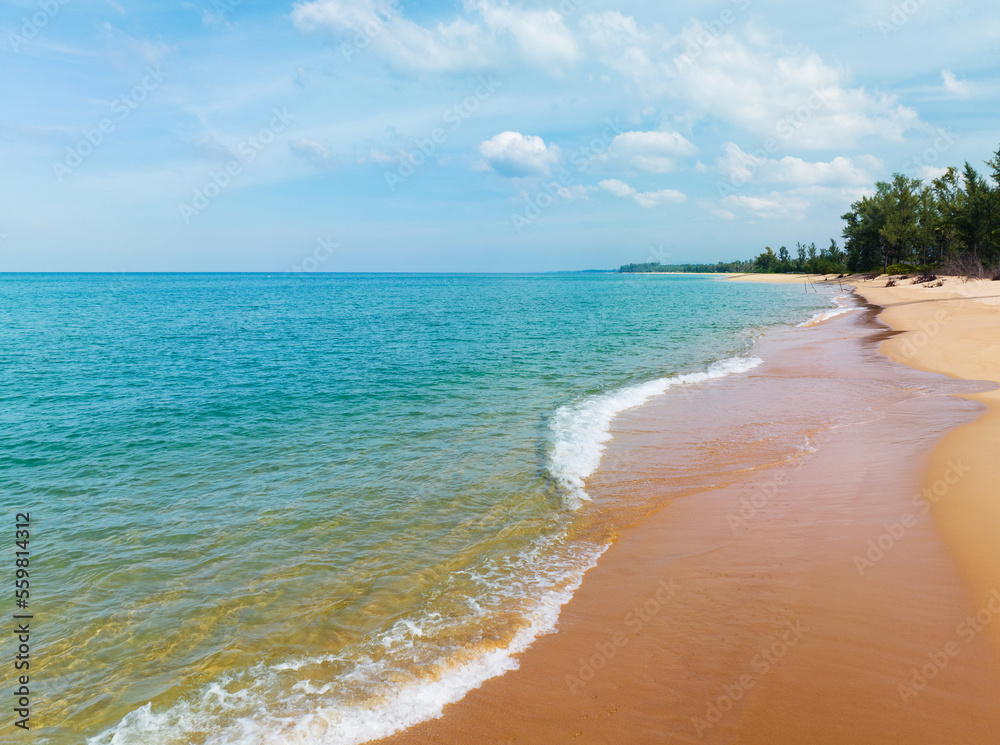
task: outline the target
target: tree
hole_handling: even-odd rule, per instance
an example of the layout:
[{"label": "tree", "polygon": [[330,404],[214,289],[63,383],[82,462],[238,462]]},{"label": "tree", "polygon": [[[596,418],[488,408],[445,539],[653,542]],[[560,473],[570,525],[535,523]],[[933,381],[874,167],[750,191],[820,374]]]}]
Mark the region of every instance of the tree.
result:
[{"label": "tree", "polygon": [[958,214],[956,224],[957,232],[966,252],[970,253],[973,259],[979,261],[995,261],[997,253],[997,193],[976,170],[970,163],[966,162],[962,174],[965,196],[963,208]]},{"label": "tree", "polygon": [[880,231],[885,219],[881,203],[873,197],[866,196],[851,205],[851,210],[841,216],[845,223],[842,235],[845,240],[846,260],[848,270],[852,272],[870,271],[882,263],[882,252]]},{"label": "tree", "polygon": [[767,245],[764,250],[754,261],[754,265],[755,271],[769,273],[776,271],[779,261],[772,248]]},{"label": "tree", "polygon": [[876,198],[882,202],[885,219],[879,232],[882,239],[883,271],[892,263],[916,263],[921,240],[921,233],[918,217],[919,194],[922,184],[920,180],[895,173],[891,183],[881,182],[877,184]]},{"label": "tree", "polygon": [[960,177],[958,171],[953,167],[948,167],[946,173],[932,181],[932,187],[935,211],[935,220],[932,228],[933,238],[937,248],[937,261],[945,261],[958,251],[960,243],[958,225],[965,201],[965,193],[959,181]]},{"label": "tree", "polygon": [[840,249],[835,239],[831,238],[830,245],[827,251],[827,255],[831,261],[837,264],[843,263],[845,257],[843,253]]}]

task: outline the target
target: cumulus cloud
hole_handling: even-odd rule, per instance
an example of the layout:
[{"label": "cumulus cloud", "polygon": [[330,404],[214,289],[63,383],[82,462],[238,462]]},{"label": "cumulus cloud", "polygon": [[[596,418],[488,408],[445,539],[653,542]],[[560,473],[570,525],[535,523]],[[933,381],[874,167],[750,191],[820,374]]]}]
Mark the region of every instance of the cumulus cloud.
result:
[{"label": "cumulus cloud", "polygon": [[873,172],[881,167],[881,162],[868,154],[854,158],[839,156],[828,162],[811,162],[787,155],[779,159],[771,159],[758,154],[747,153],[734,143],[730,142],[725,145],[725,154],[716,161],[717,170],[730,184],[741,185],[750,181],[790,183],[799,186],[827,185],[834,186],[857,186],[871,183],[874,179]]},{"label": "cumulus cloud", "polygon": [[[920,121],[916,112],[899,104],[896,97],[845,86],[840,71],[825,64],[815,52],[801,50],[785,50],[769,38],[754,42],[741,40],[730,32],[719,36],[692,61],[679,67],[676,82],[680,93],[699,108],[752,131],[806,147],[825,148],[849,145],[868,135],[897,141]],[[682,34],[682,42],[695,43],[700,27],[691,25]]]},{"label": "cumulus cloud", "polygon": [[478,146],[478,150],[483,159],[482,167],[508,177],[547,176],[559,159],[559,148],[554,145],[546,145],[542,138],[513,131],[505,131],[483,142]]},{"label": "cumulus cloud", "polygon": [[335,159],[327,149],[318,143],[310,140],[301,139],[290,142],[289,147],[293,155],[305,161],[321,168],[329,169],[335,167],[336,163]]},{"label": "cumulus cloud", "polygon": [[609,160],[648,173],[663,173],[676,170],[676,158],[694,155],[697,151],[697,147],[679,133],[672,131],[633,131],[622,133],[615,137],[609,149]]},{"label": "cumulus cloud", "polygon": [[895,96],[850,86],[840,70],[826,64],[817,53],[798,47],[790,49],[752,23],[711,28],[699,22],[691,22],[675,35],[658,27],[645,30],[632,19],[617,12],[589,13],[582,24],[601,61],[635,83],[647,98],[667,97],[682,101],[699,114],[714,116],[759,135],[810,148],[845,147],[871,136],[900,142],[905,132],[921,125],[917,112],[900,104]]},{"label": "cumulus cloud", "polygon": [[646,192],[639,192],[633,187],[617,179],[606,179],[598,183],[599,187],[620,198],[630,198],[643,208],[650,208],[668,202],[677,203],[685,201],[686,197],[683,193],[670,189]]},{"label": "cumulus cloud", "polygon": [[969,98],[972,94],[972,86],[964,80],[958,80],[954,73],[949,70],[942,70],[941,74],[943,85],[947,93],[957,98],[962,99]]}]

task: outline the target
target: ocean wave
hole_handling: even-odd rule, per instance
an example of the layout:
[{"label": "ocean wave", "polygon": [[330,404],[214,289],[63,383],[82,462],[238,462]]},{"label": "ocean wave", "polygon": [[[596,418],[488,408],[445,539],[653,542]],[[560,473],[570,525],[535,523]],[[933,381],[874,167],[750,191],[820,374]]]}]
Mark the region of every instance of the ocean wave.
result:
[{"label": "ocean wave", "polygon": [[696,383],[747,372],[762,363],[761,359],[751,356],[739,356],[714,363],[704,371],[666,377],[593,396],[581,402],[559,408],[552,420],[553,447],[550,453],[548,471],[563,491],[565,505],[571,509],[577,509],[591,499],[585,490],[585,480],[597,470],[607,444],[612,438],[610,429],[613,419],[620,413],[638,406],[676,386]]},{"label": "ocean wave", "polygon": [[[335,654],[301,656],[222,675],[193,694],[158,711],[149,703],[127,714],[117,725],[87,740],[87,745],[180,745],[194,741],[216,745],[359,745],[442,715],[443,706],[457,701],[487,680],[519,667],[518,657],[539,637],[554,631],[563,605],[570,599],[607,546],[595,544],[570,544],[564,533],[535,540],[525,551],[505,559],[492,559],[476,570],[463,572],[481,591],[462,598],[463,612],[449,617],[430,610],[396,622],[390,629],[372,638],[361,648],[340,650]],[[504,618],[504,608],[527,597],[537,597],[522,615],[523,621],[505,644],[489,643],[490,629]],[[457,624],[469,625],[470,619],[480,624],[482,641],[464,646],[454,642]]]},{"label": "ocean wave", "polygon": [[832,298],[832,302],[838,307],[816,313],[808,320],[798,324],[797,327],[804,328],[813,326],[835,317],[858,309],[857,307],[847,306],[843,301],[850,297],[849,295],[843,295]]}]

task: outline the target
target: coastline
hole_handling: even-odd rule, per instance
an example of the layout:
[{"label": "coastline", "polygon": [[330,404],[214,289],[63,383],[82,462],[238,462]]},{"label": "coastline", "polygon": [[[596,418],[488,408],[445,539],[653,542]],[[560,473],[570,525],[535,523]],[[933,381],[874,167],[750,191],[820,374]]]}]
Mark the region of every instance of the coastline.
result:
[{"label": "coastline", "polygon": [[[630,505],[637,495],[660,495],[617,539],[563,610],[557,633],[541,638],[520,659],[520,668],[487,682],[433,719],[378,743],[484,742],[703,742],[793,743],[986,741],[1000,724],[993,702],[1000,693],[1000,663],[983,633],[966,640],[933,686],[920,684],[919,669],[955,643],[956,624],[983,607],[983,587],[970,592],[934,521],[924,516],[920,476],[933,477],[941,448],[956,433],[981,422],[983,385],[947,382],[914,366],[902,367],[875,350],[903,338],[878,329],[875,307],[805,329],[785,330],[770,339],[765,365],[739,380],[656,401],[616,422],[615,441],[592,486],[605,510]],[[729,411],[748,407],[747,419],[688,450],[679,434],[705,419],[718,430]],[[723,455],[707,463],[699,483],[691,483],[691,460],[707,449]],[[856,417],[859,396],[877,416],[870,420]],[[775,419],[764,433],[754,429],[768,415]],[[816,400],[838,403],[818,414]],[[819,415],[827,427],[808,428]]]},{"label": "coastline", "polygon": [[[965,281],[946,277],[941,288],[908,284],[885,288],[883,279],[853,283],[859,295],[884,308],[879,318],[900,333],[882,343],[881,352],[892,359],[916,368],[968,380],[983,380],[1000,386],[1000,284],[986,279]],[[930,456],[923,487],[931,496],[935,520],[973,588],[979,605],[1000,608],[996,595],[1000,584],[1000,517],[1000,463],[995,456],[1000,446],[1000,388],[965,396],[989,407],[979,419],[949,432]],[[995,650],[1000,654],[1000,623],[987,624],[984,630],[992,639]],[[941,479],[955,465],[961,465],[962,478]]]}]

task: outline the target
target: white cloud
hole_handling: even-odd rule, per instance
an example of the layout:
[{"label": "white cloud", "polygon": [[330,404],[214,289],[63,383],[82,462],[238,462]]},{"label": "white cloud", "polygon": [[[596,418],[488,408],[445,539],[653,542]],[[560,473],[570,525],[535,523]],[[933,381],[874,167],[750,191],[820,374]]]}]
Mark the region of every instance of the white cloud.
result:
[{"label": "white cloud", "polygon": [[729,221],[735,219],[734,213],[717,205],[709,200],[700,200],[696,202],[697,206],[722,219]]},{"label": "white cloud", "polygon": [[304,139],[298,139],[289,143],[289,147],[293,155],[303,160],[319,167],[329,169],[336,166],[336,160],[325,147],[313,141]]},{"label": "white cloud", "polygon": [[730,195],[721,201],[725,206],[742,207],[760,217],[768,218],[783,217],[790,217],[796,219],[802,219],[810,203],[806,198],[794,192],[781,193],[772,191],[768,196]]},{"label": "white cloud", "polygon": [[716,117],[763,137],[771,137],[783,143],[818,149],[849,146],[870,135],[899,142],[906,131],[921,125],[917,112],[900,104],[895,96],[850,86],[841,71],[826,64],[817,53],[799,47],[787,48],[775,37],[752,24],[711,27],[692,21],[675,36],[656,26],[646,32],[633,19],[615,12],[586,15],[583,26],[602,63],[633,81],[647,98],[667,98],[683,101],[699,115]]},{"label": "white cloud", "polygon": [[[579,184],[563,186],[554,181],[545,185],[545,192],[557,200],[565,202],[570,202],[580,199],[589,199],[589,194],[598,191],[597,187]],[[518,194],[509,198],[509,203],[519,207],[536,203],[539,196],[539,192],[532,193],[528,191],[522,191]]]},{"label": "white cloud", "polygon": [[478,10],[489,29],[495,33],[509,32],[514,38],[521,54],[527,60],[556,73],[560,72],[563,65],[574,63],[581,57],[581,52],[572,34],[565,25],[561,14],[554,10],[528,10],[512,7],[506,3],[499,5],[484,0],[466,5]]},{"label": "white cloud", "polygon": [[394,16],[390,3],[378,3],[373,0],[318,0],[313,2],[295,3],[291,16],[293,21],[301,30],[312,31],[325,26],[337,31],[351,31],[363,28],[370,23],[372,29],[377,29]]},{"label": "white cloud", "polygon": [[194,152],[201,157],[206,159],[226,161],[237,160],[237,156],[233,151],[223,144],[213,135],[205,137],[192,139],[189,143]]},{"label": "white cloud", "polygon": [[385,58],[398,69],[409,72],[434,72],[483,67],[487,64],[482,27],[458,18],[447,24],[439,23],[435,28],[425,28],[403,17],[396,5],[378,0],[313,0],[294,4],[291,15],[292,21],[301,31],[329,30],[343,36],[341,50],[349,59],[370,49]]},{"label": "white cloud", "polygon": [[964,80],[958,80],[953,72],[949,70],[942,70],[941,74],[944,88],[950,94],[955,97],[962,99],[969,98],[973,93],[972,86]]},{"label": "white cloud", "polygon": [[620,198],[632,198],[640,207],[649,208],[668,202],[678,203],[686,200],[686,196],[678,191],[669,189],[647,192],[639,192],[633,187],[617,179],[606,179],[598,183],[599,187]]},{"label": "white cloud", "polygon": [[780,159],[771,159],[759,154],[747,153],[734,143],[730,142],[725,145],[725,154],[715,162],[720,173],[730,184],[737,186],[752,181],[789,183],[798,186],[828,185],[835,186],[856,186],[870,184],[875,178],[873,172],[882,167],[880,161],[872,156],[864,155],[853,158],[838,155],[830,162],[810,162],[793,156],[785,156]]},{"label": "white cloud", "polygon": [[[394,164],[397,160],[390,155],[380,150],[373,148],[370,149],[369,157],[372,162],[382,165]],[[363,162],[366,159],[362,159]]]},{"label": "white cloud", "polygon": [[799,186],[785,192],[773,191],[763,194],[751,194],[733,193],[715,203],[708,202],[698,205],[707,209],[711,207],[729,212],[746,211],[760,218],[804,219],[808,210],[816,204],[825,214],[840,214],[851,203],[870,193],[872,188],[870,184],[864,185],[838,186],[815,185]]},{"label": "white cloud", "polygon": [[513,131],[505,131],[481,143],[478,147],[478,151],[483,157],[483,162],[487,168],[503,176],[510,177],[544,176],[549,174],[551,167],[559,161],[559,148],[554,145],[547,145],[541,137],[523,134]]},{"label": "white cloud", "polygon": [[616,136],[609,149],[610,160],[619,162],[626,166],[650,173],[664,173],[675,170],[677,157],[691,156],[697,152],[697,147],[676,131],[633,131],[623,133]]},{"label": "white cloud", "polygon": [[405,72],[439,72],[485,68],[508,55],[508,38],[513,40],[511,54],[554,75],[561,75],[564,67],[577,61],[582,56],[574,37],[565,25],[563,16],[554,10],[531,10],[485,0],[465,0],[465,11],[479,16],[471,20],[458,16],[430,27],[420,25],[403,16],[398,5],[380,0],[309,0],[294,4],[291,16],[293,22],[301,31],[310,32],[325,29],[343,36],[342,50],[349,58],[369,49],[387,60],[398,70]]},{"label": "white cloud", "polygon": [[922,180],[928,182],[941,177],[947,173],[948,169],[947,167],[937,167],[929,165],[923,165],[918,171],[917,176]]},{"label": "white cloud", "polygon": [[204,9],[202,16],[202,23],[207,28],[211,28],[226,25],[226,26],[230,25],[227,20],[225,14],[221,12],[217,13],[213,13],[207,9]]},{"label": "white cloud", "polygon": [[597,50],[600,61],[608,67],[641,83],[659,79],[659,72],[656,64],[651,57],[658,49],[651,35],[640,28],[633,17],[623,15],[620,11],[588,12],[583,18],[581,24],[583,30],[592,46]]}]

